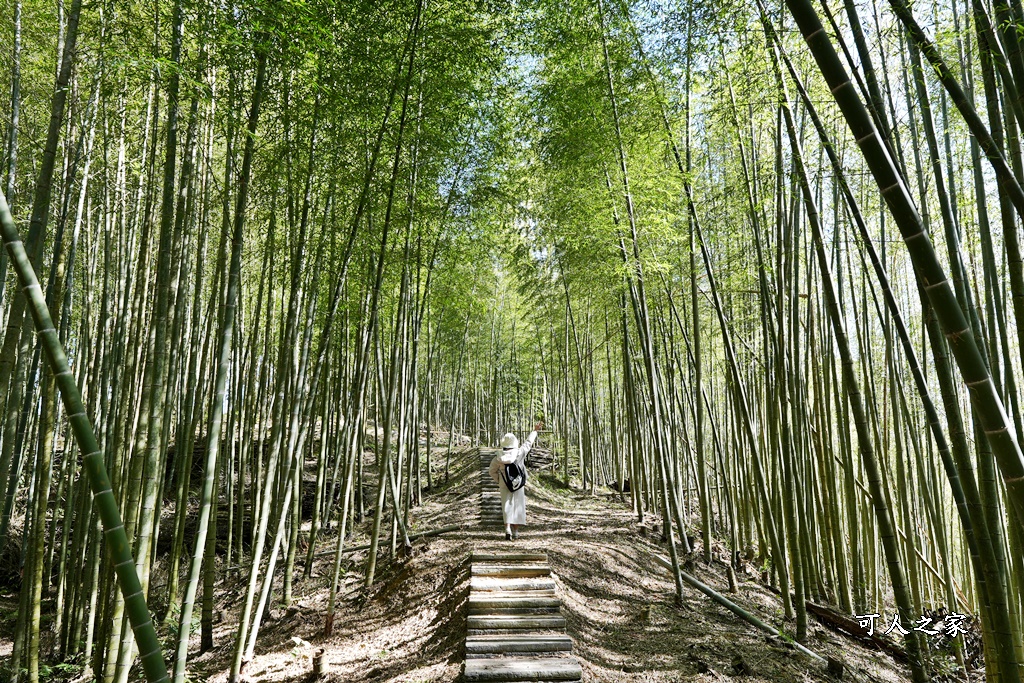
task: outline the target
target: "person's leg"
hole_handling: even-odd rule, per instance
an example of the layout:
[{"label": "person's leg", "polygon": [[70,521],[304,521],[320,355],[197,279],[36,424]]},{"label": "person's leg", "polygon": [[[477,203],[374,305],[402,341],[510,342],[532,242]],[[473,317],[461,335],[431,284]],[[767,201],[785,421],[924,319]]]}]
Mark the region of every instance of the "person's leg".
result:
[{"label": "person's leg", "polygon": [[514,524],[513,526],[512,524],[512,539],[514,540],[518,538],[518,530],[519,526],[518,524]]},{"label": "person's leg", "polygon": [[511,502],[509,493],[503,484],[499,483],[499,490],[502,508],[502,518],[505,525],[505,538],[510,541],[512,538],[511,531],[511,527],[509,520],[511,512],[510,505]]}]

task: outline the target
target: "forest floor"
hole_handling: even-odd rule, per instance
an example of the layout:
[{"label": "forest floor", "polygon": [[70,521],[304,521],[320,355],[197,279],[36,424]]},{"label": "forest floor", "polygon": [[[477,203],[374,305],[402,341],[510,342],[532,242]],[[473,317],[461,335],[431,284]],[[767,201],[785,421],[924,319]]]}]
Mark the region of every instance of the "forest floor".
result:
[{"label": "forest floor", "polygon": [[[331,556],[319,558],[312,579],[296,582],[296,604],[289,610],[274,610],[274,618],[261,629],[256,656],[244,672],[251,682],[302,681],[308,675],[316,649],[324,648],[331,680],[359,682],[454,682],[460,678],[468,586],[469,551],[546,551],[556,577],[569,630],[587,682],[710,681],[734,678],[747,682],[835,680],[781,639],[758,631],[698,592],[687,587],[683,608],[673,605],[674,585],[669,573],[650,559],[651,553],[666,553],[654,540],[639,533],[634,515],[615,495],[590,496],[587,492],[564,488],[550,474],[531,477],[528,498],[528,523],[516,543],[508,543],[500,534],[477,529],[479,460],[474,453],[454,459],[449,483],[435,488],[418,510],[410,533],[461,524],[464,530],[414,542],[413,558],[378,562],[377,581],[369,591],[361,585],[366,553],[353,554],[339,603],[333,636],[321,636],[330,587]],[[908,669],[887,655],[827,629],[811,620],[807,645],[820,654],[840,657],[854,674],[845,678],[876,683],[910,680]],[[215,635],[216,649],[192,659],[190,668],[199,680],[226,681],[236,619],[227,614]],[[741,575],[734,601],[773,624],[782,626],[782,609],[779,597],[750,576]],[[724,564],[696,564],[690,570],[704,582],[725,593],[728,584]],[[244,591],[243,580],[222,584],[219,602],[230,613]],[[364,543],[359,534],[352,544]]]},{"label": "forest floor", "polygon": [[[330,589],[335,534],[322,538],[311,578],[300,579],[305,548],[300,548],[292,607],[274,608],[260,630],[255,657],[243,672],[250,683],[297,682],[308,678],[314,653],[323,647],[331,681],[382,683],[454,682],[460,678],[468,594],[469,554],[472,550],[547,552],[585,681],[622,683],[686,681],[835,681],[783,639],[756,630],[697,591],[687,587],[682,608],[674,605],[674,585],[669,573],[652,559],[652,553],[666,554],[655,538],[640,534],[635,516],[614,492],[597,495],[565,487],[544,472],[530,478],[527,522],[517,542],[508,543],[499,532],[478,529],[479,460],[474,449],[453,457],[450,481],[434,487],[411,520],[410,534],[460,524],[460,531],[414,541],[413,557],[394,559],[381,555],[373,588],[363,588],[366,553],[349,553],[332,636],[322,636]],[[908,669],[891,657],[820,625],[811,617],[807,646],[822,655],[840,657],[849,669],[844,679],[875,683],[910,680]],[[247,585],[245,576],[231,575],[218,584],[214,649],[190,656],[190,680],[219,683],[227,680],[239,609]],[[752,571],[739,576],[738,593],[728,597],[771,624],[783,627],[781,599],[758,581]],[[695,562],[688,570],[706,584],[726,594],[728,583],[724,564]],[[365,545],[369,522],[363,523],[347,546]],[[0,605],[16,608],[16,594],[0,596]],[[199,653],[198,607],[191,653]],[[9,638],[11,622],[0,624],[0,643]]]}]

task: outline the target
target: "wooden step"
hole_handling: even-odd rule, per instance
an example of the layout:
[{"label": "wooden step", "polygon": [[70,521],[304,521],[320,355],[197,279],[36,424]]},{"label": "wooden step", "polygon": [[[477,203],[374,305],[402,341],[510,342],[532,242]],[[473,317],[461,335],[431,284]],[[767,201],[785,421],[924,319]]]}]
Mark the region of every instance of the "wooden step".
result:
[{"label": "wooden step", "polygon": [[488,577],[536,577],[549,576],[551,572],[550,567],[545,564],[524,564],[508,563],[494,564],[474,563],[471,568],[471,576]]},{"label": "wooden step", "polygon": [[522,631],[532,631],[549,629],[558,630],[565,630],[565,618],[560,615],[503,615],[497,614],[475,615],[470,614],[467,618],[467,627],[470,633],[483,630]]},{"label": "wooden step", "polygon": [[469,615],[480,616],[486,616],[490,615],[499,616],[521,616],[523,617],[560,615],[560,606],[556,606],[550,607],[524,607],[520,606],[494,607],[469,608]]},{"label": "wooden step", "polygon": [[527,610],[531,612],[544,611],[557,614],[562,602],[555,596],[554,590],[519,590],[517,591],[474,591],[470,593],[469,602],[470,613],[478,614],[483,613],[487,610],[492,610],[496,613],[511,613],[515,610]]},{"label": "wooden step", "polygon": [[479,658],[465,661],[464,677],[465,681],[510,682],[526,681],[530,682],[545,681],[580,681],[582,676],[581,666],[574,659],[568,658]]},{"label": "wooden step", "polygon": [[555,653],[570,652],[572,648],[572,640],[567,635],[549,634],[534,634],[512,635],[498,634],[500,635],[481,635],[469,636],[466,640],[466,654],[468,658],[490,655],[500,655],[522,653]]},{"label": "wooden step", "polygon": [[469,615],[486,615],[490,614],[499,615],[523,615],[521,616],[559,614],[560,602],[556,599],[552,599],[555,604],[547,605],[532,606],[513,601],[505,605],[476,605],[471,602],[469,608]]},{"label": "wooden step", "polygon": [[470,580],[470,591],[499,591],[522,590],[555,590],[555,582],[549,578],[510,578],[487,576],[473,576]]},{"label": "wooden step", "polygon": [[476,563],[510,563],[515,562],[546,563],[548,558],[546,553],[497,553],[474,551],[471,555],[471,562]]},{"label": "wooden step", "polygon": [[476,591],[470,593],[470,600],[482,600],[494,598],[517,598],[528,599],[549,598],[556,597],[556,593],[554,589],[550,588],[546,589],[537,589],[521,588],[523,589]]}]

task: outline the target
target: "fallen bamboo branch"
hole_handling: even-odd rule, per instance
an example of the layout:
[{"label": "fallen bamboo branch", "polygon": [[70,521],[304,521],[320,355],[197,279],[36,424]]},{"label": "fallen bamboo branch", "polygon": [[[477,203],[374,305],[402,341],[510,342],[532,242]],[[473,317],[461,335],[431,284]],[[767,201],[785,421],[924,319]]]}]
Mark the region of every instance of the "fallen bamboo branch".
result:
[{"label": "fallen bamboo branch", "polygon": [[835,631],[841,631],[858,640],[867,641],[879,649],[889,654],[900,661],[907,662],[906,652],[896,644],[875,634],[867,634],[857,620],[836,612],[825,606],[819,605],[810,601],[806,601],[807,611],[813,614],[819,622]]},{"label": "fallen bamboo branch", "polygon": [[[748,623],[766,632],[780,637],[792,643],[797,650],[822,664],[828,665],[828,660],[797,642],[777,629],[755,616],[696,578],[680,570],[680,575],[685,582],[698,590]],[[654,560],[663,567],[671,572],[673,567],[669,560],[655,553],[649,553]]]}]

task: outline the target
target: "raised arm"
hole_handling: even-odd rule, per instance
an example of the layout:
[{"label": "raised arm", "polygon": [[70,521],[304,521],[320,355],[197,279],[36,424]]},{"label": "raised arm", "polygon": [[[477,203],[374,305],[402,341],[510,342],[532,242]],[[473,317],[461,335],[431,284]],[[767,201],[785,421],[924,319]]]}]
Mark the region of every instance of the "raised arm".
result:
[{"label": "raised arm", "polygon": [[532,431],[527,438],[521,448],[524,454],[529,452],[533,445],[538,435],[538,431]]},{"label": "raised arm", "polygon": [[520,460],[524,459],[532,448],[538,436],[538,431],[543,428],[543,423],[537,423],[521,447],[518,455]]}]

